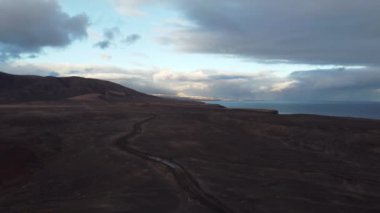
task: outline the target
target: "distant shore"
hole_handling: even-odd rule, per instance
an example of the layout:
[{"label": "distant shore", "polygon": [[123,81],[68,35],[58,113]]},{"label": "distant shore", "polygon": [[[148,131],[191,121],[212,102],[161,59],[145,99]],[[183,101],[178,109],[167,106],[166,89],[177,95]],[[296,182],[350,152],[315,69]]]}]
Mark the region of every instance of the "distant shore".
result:
[{"label": "distant shore", "polygon": [[229,108],[250,109],[258,109],[277,110],[279,114],[303,114],[322,115],[326,116],[347,117],[359,118],[374,119],[380,119],[380,102],[343,102],[337,101],[315,102],[298,102],[276,101],[206,101],[206,103],[211,104],[218,104]]}]

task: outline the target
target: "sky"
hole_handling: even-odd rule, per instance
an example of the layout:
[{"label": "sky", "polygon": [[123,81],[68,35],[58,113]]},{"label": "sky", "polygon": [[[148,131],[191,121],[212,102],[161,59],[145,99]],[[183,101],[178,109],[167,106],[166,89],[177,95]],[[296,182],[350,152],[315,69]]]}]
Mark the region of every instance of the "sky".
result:
[{"label": "sky", "polygon": [[0,70],[14,74],[29,74],[45,76],[79,76],[109,80],[146,93],[158,95],[231,100],[346,101],[380,101],[380,12],[380,0],[321,0],[317,1],[305,0],[206,0],[30,0],[0,0]]}]

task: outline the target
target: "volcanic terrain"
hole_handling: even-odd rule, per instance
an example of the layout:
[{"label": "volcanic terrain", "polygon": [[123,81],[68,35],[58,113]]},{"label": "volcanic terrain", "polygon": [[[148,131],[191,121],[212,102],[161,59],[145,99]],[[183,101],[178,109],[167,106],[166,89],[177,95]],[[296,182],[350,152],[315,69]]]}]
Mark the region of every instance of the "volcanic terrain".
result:
[{"label": "volcanic terrain", "polygon": [[18,76],[0,73],[0,212],[73,212],[190,213],[214,212],[249,213],[301,213],[338,212],[347,213],[380,213],[380,120],[329,117],[309,115],[279,115],[275,110],[249,110],[229,109],[219,106],[190,101],[180,101],[155,97],[109,82],[75,77],[65,78],[29,76]]}]

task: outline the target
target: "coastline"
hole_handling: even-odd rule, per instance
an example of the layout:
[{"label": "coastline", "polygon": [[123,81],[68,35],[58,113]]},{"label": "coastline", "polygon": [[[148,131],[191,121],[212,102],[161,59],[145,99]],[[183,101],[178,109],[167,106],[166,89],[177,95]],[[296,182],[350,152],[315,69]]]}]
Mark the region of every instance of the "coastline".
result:
[{"label": "coastline", "polygon": [[253,110],[258,109],[273,110],[278,111],[279,114],[284,115],[315,115],[319,116],[342,117],[348,118],[367,119],[380,120],[380,102],[344,102],[334,101],[306,102],[284,101],[207,101],[204,103],[213,104],[218,104],[228,108],[235,109],[246,109],[244,110],[253,109]]}]

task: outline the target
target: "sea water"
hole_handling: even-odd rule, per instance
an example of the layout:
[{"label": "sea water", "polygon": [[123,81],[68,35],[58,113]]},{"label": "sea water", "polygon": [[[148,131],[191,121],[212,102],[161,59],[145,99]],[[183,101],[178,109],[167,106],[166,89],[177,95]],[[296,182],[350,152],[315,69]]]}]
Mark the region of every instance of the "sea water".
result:
[{"label": "sea water", "polygon": [[219,104],[229,108],[261,109],[274,109],[278,110],[280,114],[311,114],[332,116],[349,117],[365,118],[374,119],[380,119],[380,102],[341,102],[337,101],[319,102],[300,102],[278,101],[209,101],[206,103]]}]

